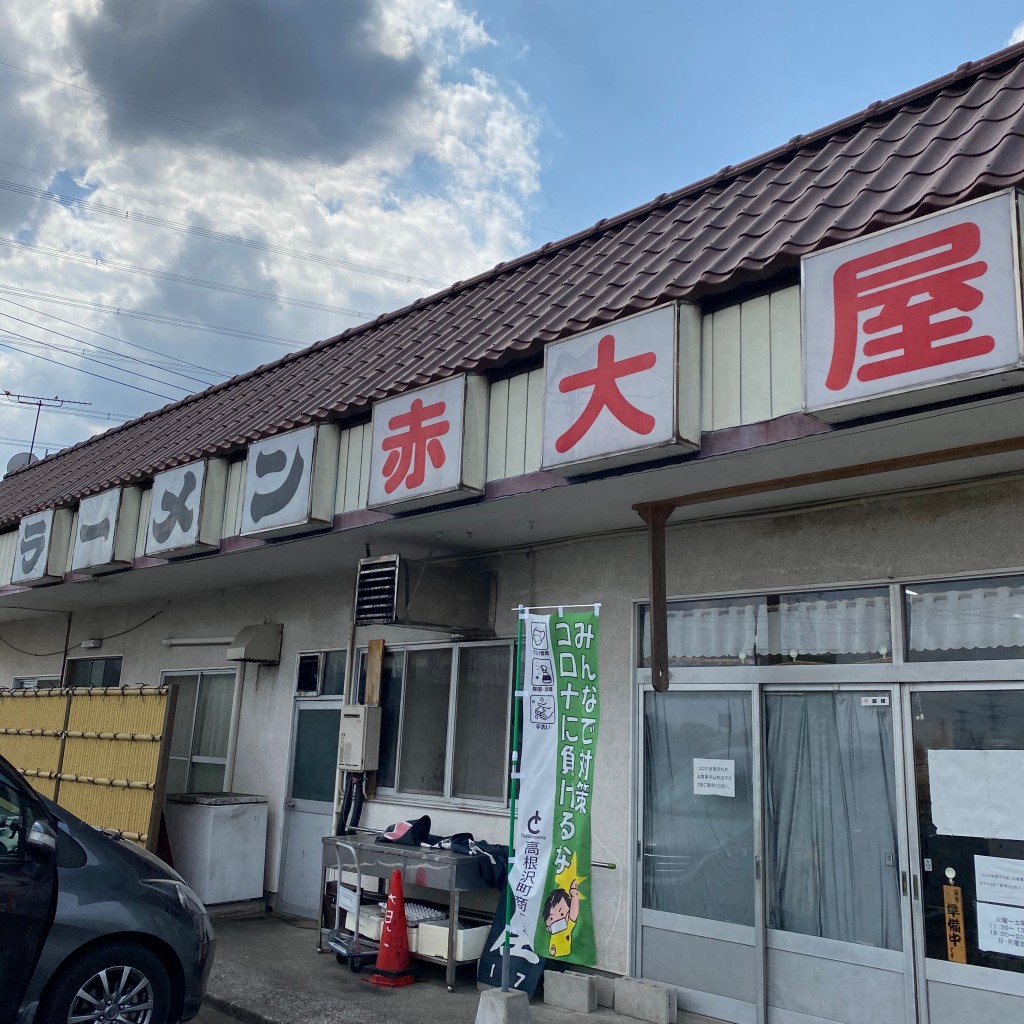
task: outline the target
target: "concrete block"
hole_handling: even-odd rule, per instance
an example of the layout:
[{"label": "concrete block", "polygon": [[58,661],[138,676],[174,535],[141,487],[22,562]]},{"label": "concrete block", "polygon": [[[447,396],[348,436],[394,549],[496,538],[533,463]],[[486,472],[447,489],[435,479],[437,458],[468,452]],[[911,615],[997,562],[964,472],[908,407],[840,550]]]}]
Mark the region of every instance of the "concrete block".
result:
[{"label": "concrete block", "polygon": [[594,976],[571,971],[544,971],[544,1000],[546,1004],[581,1013],[591,1013],[597,1009],[597,990]]},{"label": "concrete block", "polygon": [[594,977],[597,995],[597,1000],[598,1006],[607,1007],[614,1007],[614,978],[601,975],[595,975]]},{"label": "concrete block", "polygon": [[529,1024],[530,1018],[529,996],[524,991],[512,990],[505,992],[492,988],[481,993],[475,1020],[475,1024]]},{"label": "concrete block", "polygon": [[619,978],[614,980],[614,1008],[617,1013],[657,1024],[676,1024],[677,1016],[677,994],[675,989],[662,983],[641,979]]}]

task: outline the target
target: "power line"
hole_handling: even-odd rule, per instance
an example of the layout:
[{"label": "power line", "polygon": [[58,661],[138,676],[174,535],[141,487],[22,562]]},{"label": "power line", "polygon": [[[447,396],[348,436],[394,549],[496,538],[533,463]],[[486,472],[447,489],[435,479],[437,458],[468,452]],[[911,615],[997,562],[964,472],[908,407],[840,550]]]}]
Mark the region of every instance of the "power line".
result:
[{"label": "power line", "polygon": [[173,273],[105,259],[101,257],[71,252],[16,239],[0,237],[0,244],[52,257],[136,274],[154,279],[204,288],[220,292],[343,315],[363,320],[371,318],[371,314],[358,310],[331,306],[307,300],[287,297],[281,295]]},{"label": "power line", "polygon": [[29,443],[28,457],[30,462],[34,453],[40,416],[43,408],[58,409],[66,405],[85,406],[91,406],[90,402],[62,399],[58,396],[51,398],[35,395],[30,395],[5,391],[4,393],[7,398],[12,399],[18,404],[28,406],[34,405],[36,409],[31,439]]},{"label": "power line", "polygon": [[447,197],[393,181],[382,176],[352,170],[346,167],[211,126],[130,101],[6,62],[0,60],[0,66],[49,81],[60,86],[73,89],[187,125],[284,155],[310,162],[354,177],[376,181],[395,188],[474,212],[555,235],[564,234],[557,230],[471,204],[458,201]]},{"label": "power line", "polygon": [[[50,409],[50,415],[69,415],[82,418],[93,419],[108,422],[124,422],[135,417],[128,414],[89,409],[78,410],[66,409]],[[20,409],[24,407],[18,403],[6,399],[4,395],[0,392],[0,408]]]}]

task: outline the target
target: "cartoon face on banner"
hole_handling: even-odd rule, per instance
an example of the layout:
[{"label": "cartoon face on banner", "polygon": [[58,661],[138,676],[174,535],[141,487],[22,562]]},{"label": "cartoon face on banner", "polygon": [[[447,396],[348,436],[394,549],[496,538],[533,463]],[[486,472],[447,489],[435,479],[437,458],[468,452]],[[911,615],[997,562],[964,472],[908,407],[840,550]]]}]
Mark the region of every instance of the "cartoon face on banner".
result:
[{"label": "cartoon face on banner", "polygon": [[547,347],[545,361],[543,466],[551,468],[661,445],[674,440],[677,390],[675,307],[664,307]]},{"label": "cartoon face on banner", "polygon": [[206,462],[200,461],[157,474],[154,478],[152,490],[152,501],[147,531],[146,555],[154,555],[196,545],[199,538],[200,513],[206,472]]},{"label": "cartoon face on banner", "polygon": [[373,414],[369,499],[370,506],[385,505],[422,496],[459,490],[463,474],[463,427],[465,414],[466,380],[460,376],[375,404]]},{"label": "cartoon face on banner", "polygon": [[48,509],[41,513],[20,520],[12,579],[13,584],[42,580],[47,574],[47,567],[52,536],[55,509]]},{"label": "cartoon face on banner", "polygon": [[287,526],[304,524],[309,521],[312,483],[312,471],[317,427],[308,427],[254,443],[249,447],[245,483],[241,534],[252,534]]},{"label": "cartoon face on banner", "polygon": [[73,547],[72,570],[76,570],[108,565],[113,561],[115,533],[122,494],[121,488],[117,488],[83,499],[79,505],[78,524]]},{"label": "cartoon face on banner", "polygon": [[1012,224],[1015,208],[1011,195],[1001,195],[854,241],[803,259],[806,407],[809,412],[1016,366],[1020,353]]}]

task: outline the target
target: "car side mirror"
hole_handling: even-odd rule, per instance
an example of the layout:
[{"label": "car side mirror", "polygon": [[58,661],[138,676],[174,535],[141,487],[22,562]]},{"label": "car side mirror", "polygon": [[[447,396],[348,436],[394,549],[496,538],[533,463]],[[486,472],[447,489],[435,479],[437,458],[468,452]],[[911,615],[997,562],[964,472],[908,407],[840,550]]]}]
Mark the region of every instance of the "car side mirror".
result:
[{"label": "car side mirror", "polygon": [[53,828],[46,822],[42,820],[35,820],[30,828],[26,840],[27,849],[31,857],[35,860],[45,862],[54,860],[56,856],[57,844],[57,835]]}]

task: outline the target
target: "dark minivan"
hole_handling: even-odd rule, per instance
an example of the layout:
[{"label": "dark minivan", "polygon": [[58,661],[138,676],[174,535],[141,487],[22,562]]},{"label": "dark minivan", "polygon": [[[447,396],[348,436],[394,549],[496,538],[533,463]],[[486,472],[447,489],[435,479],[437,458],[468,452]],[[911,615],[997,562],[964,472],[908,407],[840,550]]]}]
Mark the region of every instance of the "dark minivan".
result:
[{"label": "dark minivan", "polygon": [[214,940],[208,914],[199,899],[173,870],[153,855],[115,835],[97,830],[33,791],[6,760],[0,757],[0,1024],[84,1024],[106,1022],[122,1024],[169,1024],[194,1017],[199,1009],[213,957]]}]

